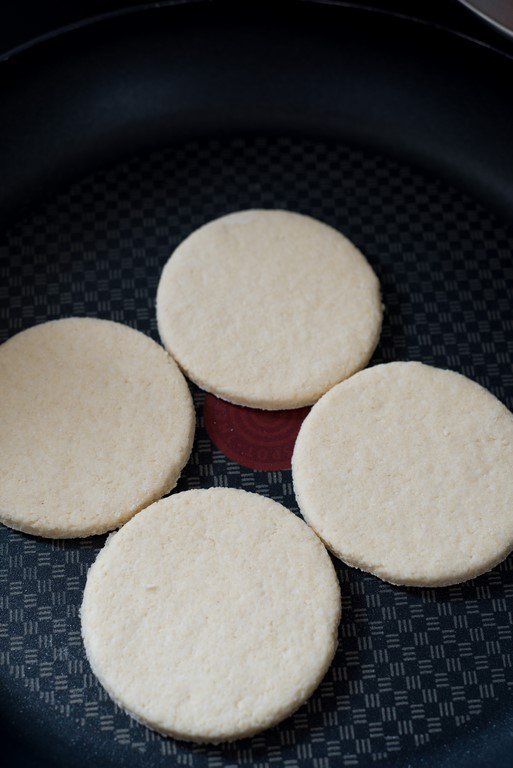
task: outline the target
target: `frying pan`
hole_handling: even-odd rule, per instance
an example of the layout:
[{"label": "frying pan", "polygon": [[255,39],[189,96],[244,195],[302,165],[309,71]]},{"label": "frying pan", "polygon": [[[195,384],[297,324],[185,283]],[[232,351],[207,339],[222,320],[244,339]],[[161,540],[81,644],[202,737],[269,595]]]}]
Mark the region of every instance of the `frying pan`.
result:
[{"label": "frying pan", "polygon": [[[509,55],[436,26],[349,5],[286,3],[276,8],[202,3],[151,5],[77,26],[6,56],[0,66],[2,182],[0,189],[0,340],[39,321],[73,314],[98,315],[127,323],[157,338],[153,301],[160,271],[175,245],[194,228],[217,215],[247,207],[283,207],[311,214],[341,229],[364,251],[381,279],[386,309],[382,340],[371,363],[411,358],[460,371],[482,383],[511,408],[513,404],[512,234],[509,224],[513,210],[513,61]],[[337,656],[322,685],[309,702],[283,724],[250,740],[219,747],[192,746],[163,738],[135,723],[112,703],[91,674],[82,649],[78,612],[86,573],[105,537],[53,543],[1,528],[0,717],[3,754],[12,766],[185,766],[216,768],[238,765],[287,766],[509,766],[513,747],[512,660],[513,559],[469,583],[439,590],[395,588],[336,562],[343,595],[343,617]],[[199,422],[194,451],[177,489],[228,485],[267,494],[298,513],[289,470],[251,470],[230,459],[208,438],[203,417],[204,394],[192,387]]]}]

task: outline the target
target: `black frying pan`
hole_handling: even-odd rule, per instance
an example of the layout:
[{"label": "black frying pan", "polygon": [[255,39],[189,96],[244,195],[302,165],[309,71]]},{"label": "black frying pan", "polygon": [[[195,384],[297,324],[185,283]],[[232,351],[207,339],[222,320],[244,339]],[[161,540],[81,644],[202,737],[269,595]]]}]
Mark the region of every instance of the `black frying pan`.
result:
[{"label": "black frying pan", "polygon": [[[415,358],[465,372],[513,407],[512,233],[509,224],[513,209],[513,61],[505,54],[436,27],[372,11],[305,3],[235,10],[223,2],[145,8],[99,20],[47,39],[2,61],[0,69],[0,138],[1,166],[0,331],[2,340],[32,323],[69,314],[99,315],[126,322],[156,337],[153,303],[159,272],[173,247],[195,227],[214,216],[245,207],[285,207],[312,214],[343,230],[364,250],[381,278],[387,310],[382,340],[372,362]],[[91,674],[82,651],[77,614],[86,572],[104,538],[53,544],[1,528],[0,711],[4,752],[14,766],[231,766],[237,764],[289,766],[508,766],[512,749],[512,560],[469,584],[438,590],[397,589],[338,564],[344,600],[339,652],[321,688],[299,712],[276,729],[226,748],[191,747],[156,735],[133,722],[110,702]],[[289,472],[252,472],[227,459],[209,440],[202,420],[203,394],[193,389],[200,424],[193,454],[178,488],[233,485],[267,494],[297,511]]]}]

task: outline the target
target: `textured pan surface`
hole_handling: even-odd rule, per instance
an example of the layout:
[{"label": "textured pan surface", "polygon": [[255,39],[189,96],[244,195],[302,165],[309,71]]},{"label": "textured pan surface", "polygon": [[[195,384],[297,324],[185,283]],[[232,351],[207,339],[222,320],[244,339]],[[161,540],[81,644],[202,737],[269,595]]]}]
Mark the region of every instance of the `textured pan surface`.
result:
[{"label": "textured pan surface", "polygon": [[[180,240],[208,219],[246,207],[282,207],[313,215],[342,230],[363,250],[381,279],[386,309],[382,339],[372,363],[411,358],[455,369],[477,380],[513,408],[513,309],[513,235],[500,220],[461,192],[384,157],[336,143],[284,138],[250,138],[191,141],[162,152],[144,155],[83,180],[10,231],[0,248],[0,340],[35,323],[67,315],[96,315],[127,323],[157,339],[154,302],[160,269]],[[493,745],[500,739],[502,718],[511,715],[513,574],[511,558],[487,575],[467,584],[435,591],[395,588],[337,563],[344,598],[338,655],[320,688],[300,711],[280,726],[250,740],[224,748],[192,747],[158,736],[129,719],[108,698],[90,672],[81,643],[78,613],[86,573],[104,539],[51,543],[1,528],[0,678],[3,716],[24,731],[28,743],[59,756],[62,765],[137,766],[181,764],[194,768],[258,764],[268,766],[367,766],[402,762],[423,765],[473,765],[471,751],[488,738],[494,723]],[[177,489],[217,486],[239,487],[268,495],[297,513],[289,472],[254,472],[226,459],[211,443],[202,425],[203,394],[193,388],[199,423],[193,453]]]}]

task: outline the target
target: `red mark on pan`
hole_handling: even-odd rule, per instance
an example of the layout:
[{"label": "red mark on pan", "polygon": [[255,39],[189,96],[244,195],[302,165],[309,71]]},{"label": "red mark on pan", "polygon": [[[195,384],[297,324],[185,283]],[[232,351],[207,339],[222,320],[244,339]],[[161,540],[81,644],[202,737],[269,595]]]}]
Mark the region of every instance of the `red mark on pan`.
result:
[{"label": "red mark on pan", "polygon": [[307,407],[291,410],[267,411],[243,407],[226,402],[208,393],[204,403],[204,418],[207,431],[213,443],[230,459],[250,469],[272,471],[290,469],[294,446],[301,424],[311,408]]}]

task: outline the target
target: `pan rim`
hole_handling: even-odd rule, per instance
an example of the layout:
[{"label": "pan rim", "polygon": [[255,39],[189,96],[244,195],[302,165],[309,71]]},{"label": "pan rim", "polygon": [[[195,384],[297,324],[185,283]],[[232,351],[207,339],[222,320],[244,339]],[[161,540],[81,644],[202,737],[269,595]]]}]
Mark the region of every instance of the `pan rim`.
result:
[{"label": "pan rim", "polygon": [[[163,0],[159,2],[143,3],[83,18],[78,21],[67,24],[48,31],[0,53],[0,65],[39,46],[77,31],[118,18],[169,8],[192,5],[205,6],[213,6],[212,0]],[[495,54],[513,62],[513,54],[478,38],[460,31],[446,24],[424,19],[418,16],[379,7],[367,3],[363,4],[348,0],[295,0],[305,6],[325,6],[358,13],[370,16],[379,16],[415,24],[422,27],[439,31],[471,45]]]}]

